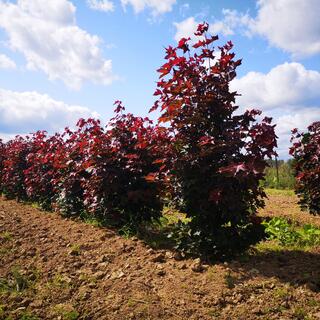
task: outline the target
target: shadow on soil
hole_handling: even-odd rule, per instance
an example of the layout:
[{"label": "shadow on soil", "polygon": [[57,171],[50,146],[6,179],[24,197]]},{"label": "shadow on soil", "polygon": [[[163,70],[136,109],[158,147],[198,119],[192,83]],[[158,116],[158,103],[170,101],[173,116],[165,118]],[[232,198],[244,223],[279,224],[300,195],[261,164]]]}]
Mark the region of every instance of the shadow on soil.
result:
[{"label": "shadow on soil", "polygon": [[217,233],[212,236],[207,236],[203,238],[199,236],[190,236],[189,229],[174,224],[164,227],[155,228],[153,225],[152,227],[143,229],[138,232],[137,237],[153,249],[158,250],[178,251],[183,253],[186,257],[199,258],[209,264],[220,262],[227,261],[247,251],[252,246],[265,239],[266,236],[263,225],[255,226],[248,228],[246,232],[240,235],[233,231],[229,231],[227,228],[224,230],[217,230]]},{"label": "shadow on soil", "polygon": [[[256,275],[270,278],[276,278],[283,282],[295,287],[304,286],[315,292],[320,292],[320,248],[312,251],[295,250],[278,247],[274,250],[270,249],[265,249],[260,251],[252,247],[248,250],[244,249],[242,254],[233,256],[226,259],[209,259],[204,262],[210,265],[223,261],[229,261],[228,265],[230,269],[245,275],[238,281],[241,282]],[[175,242],[167,238],[167,233],[162,231],[149,231],[139,238],[156,250],[165,250],[174,251]],[[252,246],[265,238],[261,233],[251,244]],[[199,257],[199,254],[193,254],[189,256],[194,258]]]},{"label": "shadow on soil", "polygon": [[304,286],[315,292],[320,292],[320,252],[309,252],[297,250],[290,250],[282,249],[284,250],[274,251],[273,250],[251,254],[245,256],[245,262],[237,259],[233,260],[230,264],[230,268],[235,271],[244,273],[245,274],[240,281],[242,281],[256,274],[265,277],[272,278],[276,278],[283,282],[297,287]]}]

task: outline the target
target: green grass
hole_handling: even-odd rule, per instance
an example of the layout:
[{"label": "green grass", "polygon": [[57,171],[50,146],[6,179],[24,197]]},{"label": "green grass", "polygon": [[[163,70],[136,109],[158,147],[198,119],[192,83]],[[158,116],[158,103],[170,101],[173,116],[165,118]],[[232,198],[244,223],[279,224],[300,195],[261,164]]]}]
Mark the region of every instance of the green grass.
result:
[{"label": "green grass", "polygon": [[293,319],[304,320],[310,320],[308,319],[312,320],[308,317],[306,310],[302,307],[299,307],[295,308],[293,315],[295,318]]},{"label": "green grass", "polygon": [[40,320],[38,317],[33,315],[29,313],[25,313],[21,315],[19,319],[20,320]]},{"label": "green grass", "polygon": [[291,196],[289,197],[295,196],[294,190],[284,190],[276,189],[266,188],[265,191],[267,195],[272,195],[287,196]]},{"label": "green grass", "polygon": [[228,289],[233,289],[235,287],[236,279],[236,278],[232,276],[230,271],[228,271],[224,276],[224,281]]},{"label": "green grass", "polygon": [[79,315],[80,314],[76,311],[68,311],[63,313],[62,312],[62,316],[64,320],[74,320],[78,319]]},{"label": "green grass", "polygon": [[71,255],[75,255],[77,256],[81,254],[81,246],[77,244],[72,244],[70,247],[70,253]]},{"label": "green grass", "polygon": [[67,289],[71,287],[72,285],[67,278],[63,275],[59,273],[57,273],[52,279],[52,280],[47,283],[47,288]]},{"label": "green grass", "polygon": [[59,319],[66,320],[76,320],[79,318],[80,314],[76,311],[72,305],[65,304],[59,304],[53,307],[53,312],[61,318]]},{"label": "green grass", "polygon": [[20,292],[26,289],[30,286],[31,282],[21,271],[19,267],[13,267],[8,278],[9,279],[4,278],[0,278],[0,292]]},{"label": "green grass", "polygon": [[97,227],[102,227],[106,226],[106,224],[103,220],[93,216],[93,215],[86,212],[82,212],[80,215],[80,219],[87,224]]},{"label": "green grass", "polygon": [[12,239],[12,234],[10,232],[4,231],[5,232],[1,232],[0,235],[0,239],[3,241],[11,241]]},{"label": "green grass", "polygon": [[283,250],[283,248],[277,241],[273,240],[268,240],[266,241],[262,241],[258,243],[254,246],[254,250],[255,250],[259,253],[268,252],[272,251],[273,252],[282,252]]}]

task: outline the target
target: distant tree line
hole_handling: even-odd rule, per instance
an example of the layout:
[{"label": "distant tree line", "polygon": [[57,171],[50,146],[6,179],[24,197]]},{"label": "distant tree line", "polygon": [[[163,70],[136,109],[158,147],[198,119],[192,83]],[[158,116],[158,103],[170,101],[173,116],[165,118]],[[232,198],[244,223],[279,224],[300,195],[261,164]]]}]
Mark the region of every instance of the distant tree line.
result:
[{"label": "distant tree line", "polygon": [[288,160],[268,160],[269,167],[266,168],[265,173],[265,181],[263,181],[263,186],[267,188],[284,189],[294,189],[295,184],[294,169],[294,162],[293,158]]}]

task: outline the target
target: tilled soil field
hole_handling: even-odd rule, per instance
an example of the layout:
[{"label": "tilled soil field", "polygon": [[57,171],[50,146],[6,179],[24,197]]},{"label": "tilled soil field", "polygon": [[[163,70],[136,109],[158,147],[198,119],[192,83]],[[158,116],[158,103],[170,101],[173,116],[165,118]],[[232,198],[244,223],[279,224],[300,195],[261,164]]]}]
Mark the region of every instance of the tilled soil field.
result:
[{"label": "tilled soil field", "polygon": [[111,230],[91,226],[82,222],[64,219],[56,214],[42,212],[28,205],[20,204],[0,198],[0,319],[12,320],[61,319],[65,320],[86,319],[237,319],[320,319],[320,247],[308,251],[290,250],[260,250],[253,248],[249,253],[230,262],[210,265],[202,264],[198,259],[182,259],[179,254],[166,250],[154,250],[137,238],[124,239]]}]

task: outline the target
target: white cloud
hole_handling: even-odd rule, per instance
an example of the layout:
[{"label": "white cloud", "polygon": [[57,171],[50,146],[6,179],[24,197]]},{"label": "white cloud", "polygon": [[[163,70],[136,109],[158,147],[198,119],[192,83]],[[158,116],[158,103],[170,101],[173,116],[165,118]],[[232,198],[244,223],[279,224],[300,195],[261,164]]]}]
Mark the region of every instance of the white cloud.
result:
[{"label": "white cloud", "polygon": [[[209,23],[209,33],[216,35],[217,34],[221,34],[225,36],[233,35],[235,33],[235,29],[239,30],[240,27],[241,32],[245,32],[244,27],[251,23],[251,19],[248,14],[239,13],[235,10],[223,9],[222,12],[223,18],[220,20],[215,20]],[[178,23],[177,22],[173,23],[176,28],[175,40],[177,41],[183,37],[187,37],[194,38],[194,33],[196,30],[199,23],[202,23],[202,21],[197,21],[194,17],[190,17]]]},{"label": "white cloud", "polygon": [[16,65],[14,61],[7,56],[3,54],[0,54],[0,69],[15,69],[16,67]]},{"label": "white cloud", "polygon": [[320,7],[320,0],[258,0],[258,13],[256,18],[248,24],[249,28],[252,32],[263,36],[269,41],[271,45],[275,46],[293,54],[298,57],[312,55],[320,53],[320,21],[319,17]]},{"label": "white cloud", "polygon": [[18,0],[16,4],[0,1],[0,26],[7,32],[9,44],[12,49],[20,52],[25,56],[28,68],[45,72],[51,80],[60,79],[68,86],[75,89],[79,89],[84,81],[91,81],[95,83],[110,84],[115,78],[112,72],[112,65],[111,60],[105,60],[99,47],[101,41],[97,36],[91,35],[77,26],[75,19],[75,13],[76,9],[70,1],[64,0]]},{"label": "white cloud", "polygon": [[124,8],[128,5],[130,4],[133,8],[135,12],[135,13],[139,13],[147,8],[151,9],[152,13],[153,16],[157,16],[171,11],[173,6],[176,2],[178,0],[121,0],[121,2]]},{"label": "white cloud", "polygon": [[302,65],[298,63],[285,63],[275,67],[265,74],[256,72],[250,72],[246,75],[231,82],[230,89],[242,95],[237,98],[237,102],[240,106],[242,110],[247,109],[255,108],[263,110],[265,115],[272,116],[277,125],[276,130],[279,139],[278,143],[280,157],[284,158],[288,158],[288,150],[290,143],[291,130],[296,127],[303,130],[314,121],[320,120],[320,72],[312,70],[308,70]]},{"label": "white cloud", "polygon": [[196,21],[194,17],[190,17],[186,19],[178,23],[179,22],[174,22],[174,26],[176,27],[176,33],[174,37],[175,40],[178,41],[183,37],[188,38],[188,37],[192,38],[194,37],[194,33],[196,30],[199,23],[199,22]]},{"label": "white cloud", "polygon": [[37,130],[46,130],[50,132],[58,132],[66,126],[74,126],[76,122],[79,118],[98,117],[98,114],[85,107],[74,105],[69,105],[63,102],[55,100],[45,94],[41,94],[37,92],[19,92],[1,89],[0,90],[0,131],[7,134],[24,133],[33,132]]},{"label": "white cloud", "polygon": [[291,131],[293,128],[297,128],[301,131],[305,131],[310,124],[316,121],[320,121],[320,107],[318,108],[304,108],[292,114],[288,114],[281,116],[276,119],[277,126],[276,131],[279,137],[278,143],[279,147],[279,152],[278,150],[279,155],[283,158],[288,158],[288,150],[290,146]]},{"label": "white cloud", "polygon": [[[292,54],[293,58],[300,58],[313,55],[320,53],[320,21],[319,17],[320,7],[320,0],[257,0],[257,13],[256,17],[252,17],[247,13],[242,13],[235,10],[222,9],[222,19],[211,21],[210,26],[210,30],[213,34],[220,33],[226,36],[235,34],[235,32],[249,36],[255,35],[259,35],[267,39],[270,44]],[[176,40],[181,34],[189,36],[192,35],[191,28],[198,23],[191,17],[182,22],[175,24],[177,29]]]},{"label": "white cloud", "polygon": [[305,130],[312,122],[319,121],[320,119],[320,108],[304,108],[304,109],[295,113],[291,114],[289,114],[278,117],[278,121],[277,128],[279,135],[282,136],[288,133],[291,129],[295,128],[299,128],[299,130]]},{"label": "white cloud", "polygon": [[251,19],[248,14],[244,14],[240,13],[235,10],[223,9],[222,12],[223,16],[223,20],[217,20],[210,24],[210,28],[209,31],[213,34],[222,34],[225,36],[227,36],[235,34],[235,30],[242,32],[244,32],[243,27],[251,23]]},{"label": "white cloud", "polygon": [[[2,140],[2,142],[6,142],[12,139],[17,135],[15,134],[9,134],[1,133],[0,131],[0,140]],[[21,135],[23,135],[22,133]]]},{"label": "white cloud", "polygon": [[236,78],[231,84],[231,89],[238,91],[243,95],[237,99],[241,105],[252,106],[256,105],[261,107],[265,110],[278,108],[298,106],[302,104],[305,105],[311,105],[320,100],[320,72],[312,70],[307,70],[301,63],[284,63],[273,68],[266,74],[255,72],[250,72],[242,78]]},{"label": "white cloud", "polygon": [[112,1],[106,0],[87,0],[87,3],[90,8],[94,10],[102,11],[106,12],[110,11],[114,11],[114,4]]}]

